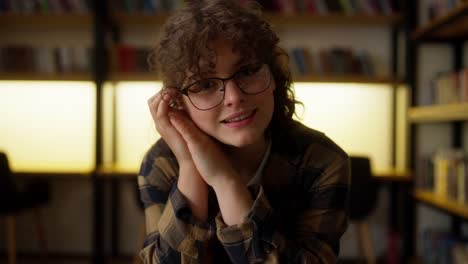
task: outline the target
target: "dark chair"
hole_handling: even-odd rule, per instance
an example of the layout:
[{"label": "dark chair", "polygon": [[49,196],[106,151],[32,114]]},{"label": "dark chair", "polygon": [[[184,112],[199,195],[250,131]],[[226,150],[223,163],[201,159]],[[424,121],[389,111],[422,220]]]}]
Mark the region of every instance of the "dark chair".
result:
[{"label": "dark chair", "polygon": [[48,182],[41,180],[30,181],[19,190],[16,184],[9,166],[7,155],[0,151],[0,218],[5,218],[7,225],[8,257],[9,264],[16,264],[16,215],[28,209],[33,209],[36,219],[36,226],[38,234],[39,244],[43,254],[47,254],[47,246],[44,234],[44,230],[41,219],[39,208],[41,206],[48,202],[49,198],[49,187]]},{"label": "dark chair", "polygon": [[357,234],[360,251],[365,257],[368,263],[376,264],[376,259],[368,221],[367,220],[369,216],[374,210],[377,204],[378,190],[379,184],[372,175],[372,172],[369,158],[365,157],[350,157],[351,171],[351,181],[350,204],[350,220],[355,226]]}]

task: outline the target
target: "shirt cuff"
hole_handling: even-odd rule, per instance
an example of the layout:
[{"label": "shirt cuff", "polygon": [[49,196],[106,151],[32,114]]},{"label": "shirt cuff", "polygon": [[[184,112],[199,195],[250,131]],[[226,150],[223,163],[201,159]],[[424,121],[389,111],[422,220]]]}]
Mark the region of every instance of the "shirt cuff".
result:
[{"label": "shirt cuff", "polygon": [[194,258],[198,257],[198,250],[201,242],[205,242],[214,236],[215,228],[207,222],[203,222],[198,220],[194,217],[186,199],[177,187],[177,182],[175,182],[172,188],[164,210],[158,224],[158,229],[162,238],[173,248],[182,253],[190,256]]},{"label": "shirt cuff", "polygon": [[236,261],[235,259],[239,260],[239,254],[245,254],[245,260],[250,262],[263,261],[265,257],[265,253],[269,253],[277,246],[273,244],[273,236],[275,228],[275,223],[273,215],[273,210],[269,203],[261,185],[252,185],[248,187],[252,197],[255,197],[253,205],[247,216],[241,224],[227,226],[222,219],[221,213],[216,217],[217,233],[218,238],[225,248],[228,254],[235,263],[240,263],[244,261]]}]

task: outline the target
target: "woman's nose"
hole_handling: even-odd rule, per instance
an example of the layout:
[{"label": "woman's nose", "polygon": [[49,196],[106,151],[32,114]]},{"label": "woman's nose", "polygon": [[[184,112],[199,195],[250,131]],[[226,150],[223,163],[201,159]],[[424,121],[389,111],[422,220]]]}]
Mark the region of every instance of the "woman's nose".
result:
[{"label": "woman's nose", "polygon": [[229,106],[236,105],[241,103],[246,100],[245,99],[245,95],[238,86],[236,82],[232,79],[231,80],[227,80],[225,83],[225,90],[224,105]]}]

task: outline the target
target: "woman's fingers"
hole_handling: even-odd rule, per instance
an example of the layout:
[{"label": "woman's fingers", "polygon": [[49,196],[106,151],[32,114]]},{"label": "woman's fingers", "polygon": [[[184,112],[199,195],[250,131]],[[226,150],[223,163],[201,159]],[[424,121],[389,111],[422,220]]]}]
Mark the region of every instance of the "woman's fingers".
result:
[{"label": "woman's fingers", "polygon": [[151,114],[154,120],[155,118],[156,120],[156,116],[158,108],[162,100],[161,99],[161,92],[158,92],[150,98],[148,100],[148,105],[150,109]]},{"label": "woman's fingers", "polygon": [[177,130],[188,144],[193,143],[199,142],[201,139],[201,134],[202,136],[200,129],[190,120],[186,117],[182,115],[175,113],[171,114],[169,114],[169,118],[171,123]]},{"label": "woman's fingers", "polygon": [[201,176],[202,176],[206,183],[213,186],[218,182],[221,182],[226,176],[234,175],[232,167],[227,158],[216,143],[206,134],[202,131],[188,118],[178,113],[169,114],[169,118],[174,127],[175,127],[186,143],[194,164]]},{"label": "woman's fingers", "polygon": [[163,90],[154,95],[148,99],[148,105],[150,109],[150,112],[155,122],[157,130],[161,133],[160,129],[164,129],[168,126],[172,126],[168,119],[168,113],[171,109],[168,103],[172,100],[174,100],[170,98],[174,97],[173,93],[169,93]]},{"label": "woman's fingers", "polygon": [[177,95],[173,92],[166,92],[162,91],[157,93],[148,100],[148,104],[150,108],[151,114],[154,120],[156,128],[159,133],[169,146],[179,161],[179,162],[191,159],[186,143],[183,138],[172,124],[169,119],[169,115],[173,112],[177,112],[178,110],[173,109],[169,106],[169,102],[175,99]]}]

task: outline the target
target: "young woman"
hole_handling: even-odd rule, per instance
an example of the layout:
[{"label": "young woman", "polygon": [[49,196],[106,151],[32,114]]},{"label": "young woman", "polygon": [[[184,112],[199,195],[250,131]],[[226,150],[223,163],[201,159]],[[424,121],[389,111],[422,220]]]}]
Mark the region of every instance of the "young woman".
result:
[{"label": "young woman", "polygon": [[347,154],[323,134],[308,128],[293,120],[295,105],[286,53],[278,47],[279,40],[254,4],[242,5],[226,0],[191,1],[169,18],[151,58],[162,77],[164,88],[147,101],[157,129],[162,138],[148,151],[142,164],[138,179],[146,216],[147,236],[141,256],[148,263],[335,263],[339,252],[339,241],[347,226],[347,204],[349,184],[349,163]]}]

